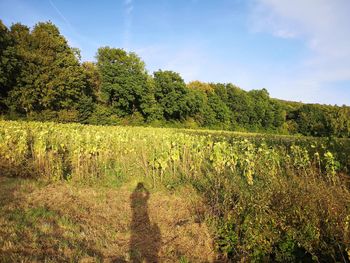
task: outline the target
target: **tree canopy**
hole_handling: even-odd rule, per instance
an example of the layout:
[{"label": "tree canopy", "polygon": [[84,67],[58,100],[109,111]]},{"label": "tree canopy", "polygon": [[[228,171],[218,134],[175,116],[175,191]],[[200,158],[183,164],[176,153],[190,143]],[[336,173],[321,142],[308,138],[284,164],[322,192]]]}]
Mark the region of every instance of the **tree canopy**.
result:
[{"label": "tree canopy", "polygon": [[14,40],[14,46],[19,62],[19,69],[18,73],[15,77],[14,85],[9,93],[9,99],[10,103],[17,111],[29,114],[34,111],[51,110],[57,111],[63,109],[71,109],[75,107],[82,96],[89,88],[85,80],[82,68],[74,50],[68,44],[66,40],[60,33],[57,27],[50,22],[45,23],[37,23],[31,32],[28,27],[18,24],[13,25],[10,32]]},{"label": "tree canopy", "polygon": [[69,46],[66,39],[52,22],[39,22],[32,29],[24,25],[17,23],[8,28],[0,20],[0,114],[6,118],[14,118],[61,121],[76,121],[84,123],[103,124],[171,125],[212,128],[221,129],[255,131],[322,136],[350,137],[350,107],[299,103],[272,99],[266,89],[246,91],[230,83],[207,83],[196,80],[186,84],[178,72],[167,70],[159,70],[150,75],[147,71],[145,64],[137,54],[118,48],[105,46],[97,49],[96,62],[90,61],[81,62],[79,50]]}]

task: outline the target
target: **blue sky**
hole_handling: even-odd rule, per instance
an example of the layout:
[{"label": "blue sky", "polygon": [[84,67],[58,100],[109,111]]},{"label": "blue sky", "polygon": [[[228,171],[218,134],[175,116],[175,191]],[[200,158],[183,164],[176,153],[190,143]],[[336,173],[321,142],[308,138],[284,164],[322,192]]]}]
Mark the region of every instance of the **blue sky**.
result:
[{"label": "blue sky", "polygon": [[266,88],[272,97],[290,100],[331,104],[350,104],[350,15],[350,0],[167,0],[102,0],[98,1],[68,0],[0,0],[0,17],[7,26],[17,22],[32,26],[39,21],[51,21],[58,26],[71,45],[80,48],[83,60],[93,60],[98,47],[105,46],[117,47],[136,52],[145,62],[150,73],[158,69],[173,70],[180,73],[186,82],[193,80],[212,82],[231,82],[246,90]]}]

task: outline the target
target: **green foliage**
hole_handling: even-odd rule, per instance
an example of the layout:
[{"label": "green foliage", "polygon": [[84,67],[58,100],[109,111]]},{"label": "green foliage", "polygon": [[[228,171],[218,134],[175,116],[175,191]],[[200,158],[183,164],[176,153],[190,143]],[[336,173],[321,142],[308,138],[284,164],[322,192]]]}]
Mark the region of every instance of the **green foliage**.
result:
[{"label": "green foliage", "polygon": [[14,81],[17,74],[18,66],[18,61],[14,45],[14,39],[7,27],[3,24],[0,19],[0,113],[6,109],[6,101],[5,101],[9,91],[11,90],[14,84]]},{"label": "green foliage", "polygon": [[120,118],[115,114],[111,108],[103,105],[96,105],[93,112],[92,113],[86,121],[87,123],[92,124],[99,125],[97,124],[104,125],[113,125],[120,124]]},{"label": "green foliage", "polygon": [[[230,83],[206,83],[198,81],[191,82],[186,85],[180,75],[176,72],[159,70],[151,75],[146,71],[144,62],[134,53],[118,48],[102,47],[97,50],[97,63],[91,62],[80,63],[80,53],[78,49],[70,47],[55,25],[50,22],[38,23],[32,29],[18,23],[13,25],[8,29],[0,20],[0,113],[9,119],[51,120],[65,122],[71,121],[89,124],[117,124],[148,125],[187,128],[205,127],[212,129],[218,129],[304,135],[309,136],[350,138],[350,108],[346,106],[335,106],[297,103],[272,99],[266,89],[246,91]],[[72,116],[77,112],[77,116]]]},{"label": "green foliage", "polygon": [[96,101],[100,102],[101,100],[101,91],[100,89],[101,83],[100,77],[97,66],[95,63],[89,62],[83,62],[81,66],[83,70],[86,81],[86,83],[85,94],[89,97],[95,102]]},{"label": "green foliage", "polygon": [[162,109],[163,115],[166,120],[183,120],[188,116],[190,111],[189,104],[187,96],[189,92],[183,80],[178,73],[170,71],[162,71],[160,70],[154,73],[155,91],[155,97]]},{"label": "green foliage", "polygon": [[218,126],[222,129],[226,129],[229,127],[230,123],[230,117],[231,113],[229,109],[226,105],[220,98],[219,96],[214,93],[210,93],[209,95],[208,93],[208,105],[210,109],[213,113],[213,119],[206,123],[209,126]]},{"label": "green foliage", "polygon": [[235,253],[235,249],[237,246],[239,241],[238,238],[237,234],[236,225],[232,222],[219,222],[217,228],[217,245],[219,250],[232,257]]},{"label": "green foliage", "polygon": [[228,99],[227,104],[233,114],[233,120],[235,124],[238,124],[244,127],[248,127],[251,123],[250,119],[252,114],[253,114],[253,103],[248,93],[242,90],[237,87],[230,85],[229,85],[227,89],[227,93]]},{"label": "green foliage", "polygon": [[17,110],[28,114],[34,111],[51,110],[57,111],[63,109],[70,109],[74,107],[82,94],[86,85],[81,67],[73,49],[69,47],[66,40],[60,33],[57,27],[50,22],[36,24],[31,32],[27,27],[15,23],[11,28],[11,33],[14,37],[17,54],[20,60],[20,74],[17,76],[15,85],[8,96],[11,103]]},{"label": "green foliage", "polygon": [[337,172],[340,166],[340,162],[336,161],[332,153],[328,151],[324,154],[325,164],[325,168],[328,179],[331,183],[336,184],[338,180],[337,176]]},{"label": "green foliage", "polygon": [[301,133],[306,135],[321,136],[325,136],[330,135],[329,128],[326,118],[326,117],[321,107],[317,105],[303,105],[297,112],[297,121],[300,134]]},{"label": "green foliage", "polygon": [[80,114],[79,113],[78,111],[74,110],[66,110],[64,109],[57,112],[58,122],[65,123],[77,122]]},{"label": "green foliage", "polygon": [[193,118],[193,120],[199,124],[199,125],[204,126],[208,118],[213,118],[208,116],[208,112],[209,108],[207,101],[208,101],[207,97],[204,91],[197,89],[191,88],[189,85],[189,90],[187,98],[188,100],[188,104],[190,111],[189,115]]},{"label": "green foliage", "polygon": [[80,122],[81,123],[88,123],[89,118],[91,117],[95,109],[95,104],[92,97],[91,97],[84,95],[79,99],[76,108],[78,112],[78,117],[76,121]]},{"label": "green foliage", "polygon": [[150,87],[144,63],[135,53],[128,53],[124,50],[107,47],[99,48],[97,56],[98,61],[97,64],[101,79],[101,86],[102,98],[106,104],[116,109],[119,116],[131,115],[137,111],[146,116],[150,114],[148,108],[151,107],[152,101],[152,97],[150,97]]}]

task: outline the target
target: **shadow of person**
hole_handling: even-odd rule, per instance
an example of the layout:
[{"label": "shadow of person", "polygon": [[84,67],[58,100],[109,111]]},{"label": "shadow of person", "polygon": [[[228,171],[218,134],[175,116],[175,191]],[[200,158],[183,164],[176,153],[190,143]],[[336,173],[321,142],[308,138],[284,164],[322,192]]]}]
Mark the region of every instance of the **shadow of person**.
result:
[{"label": "shadow of person", "polygon": [[143,183],[139,183],[131,195],[131,204],[132,214],[131,229],[130,252],[130,258],[131,262],[144,262],[153,263],[158,262],[158,253],[160,248],[161,242],[161,236],[159,228],[156,224],[151,224],[148,212],[148,201],[150,194],[148,190],[145,187]]}]

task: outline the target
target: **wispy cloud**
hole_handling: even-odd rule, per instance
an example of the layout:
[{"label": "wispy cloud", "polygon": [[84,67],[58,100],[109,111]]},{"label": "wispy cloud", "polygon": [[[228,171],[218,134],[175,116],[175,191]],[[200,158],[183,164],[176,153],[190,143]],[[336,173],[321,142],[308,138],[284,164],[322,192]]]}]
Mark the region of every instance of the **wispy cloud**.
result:
[{"label": "wispy cloud", "polygon": [[70,34],[64,37],[68,38],[67,39],[69,44],[75,47],[79,47],[80,50],[81,48],[81,46],[77,40],[77,38],[79,34],[75,28],[72,25],[68,19],[64,15],[60,10],[53,2],[52,0],[49,0],[49,2],[52,8],[53,8],[60,18],[64,23],[67,28],[70,32]]},{"label": "wispy cloud", "polygon": [[50,4],[60,17],[66,24],[70,29],[74,31],[75,30],[69,21],[57,7],[52,1],[53,0],[49,0],[49,2]]},{"label": "wispy cloud", "polygon": [[133,0],[125,0],[124,3],[124,16],[125,14],[124,23],[124,30],[123,41],[123,45],[125,49],[129,49],[130,47],[131,36],[132,18],[132,14],[134,7],[134,5]]},{"label": "wispy cloud", "polygon": [[[293,93],[292,97],[299,97],[303,99],[306,97],[312,101],[317,101],[320,94],[332,93],[332,83],[343,82],[349,82],[349,90],[350,88],[350,26],[349,28],[350,20],[348,13],[350,9],[350,1],[346,0],[296,0],[292,1],[286,0],[256,0],[251,13],[252,30],[266,32],[278,37],[285,38],[293,38],[299,41],[303,41],[309,50],[309,55],[297,65],[292,65],[298,69],[291,76],[285,71],[284,79],[280,79],[280,83],[276,83],[271,85],[281,85],[283,82],[289,90],[285,91],[288,93]],[[343,101],[345,104],[345,98],[338,98],[338,101]],[[350,97],[346,99],[350,102]]]},{"label": "wispy cloud", "polygon": [[199,45],[192,43],[190,41],[176,45],[168,44],[160,44],[152,45],[140,48],[135,48],[135,52],[140,55],[142,59],[146,62],[147,67],[150,72],[151,73],[160,69],[165,70],[170,70],[181,73],[182,78],[187,82],[194,80],[202,80],[200,76],[203,76],[204,71],[203,65],[210,64],[206,57],[204,50]]},{"label": "wispy cloud", "polygon": [[[55,11],[63,22],[63,25],[59,28],[64,30],[65,32],[65,36],[68,41],[69,44],[74,47],[78,47],[82,52],[83,59],[84,57],[85,59],[84,53],[85,53],[82,47],[84,46],[88,46],[92,47],[96,49],[99,47],[99,43],[89,37],[87,37],[81,34],[72,24],[69,20],[63,13],[54,3],[52,0],[48,0],[51,6]],[[87,58],[90,60],[93,58],[91,56]]]}]

